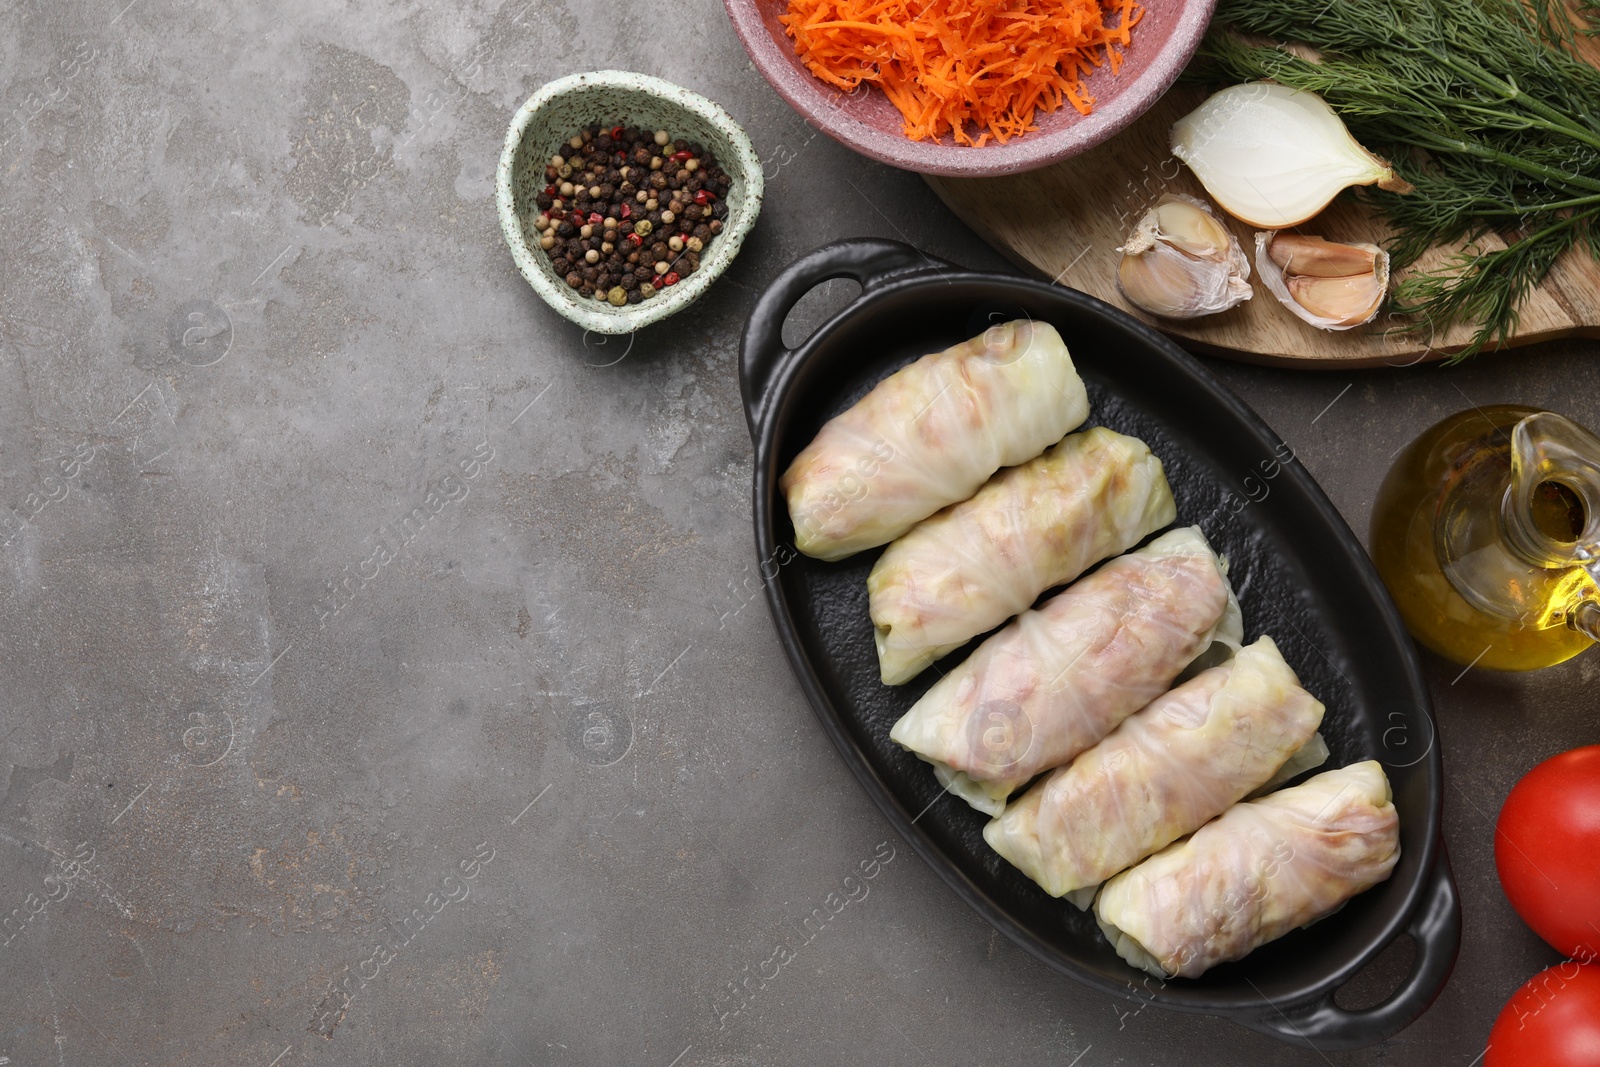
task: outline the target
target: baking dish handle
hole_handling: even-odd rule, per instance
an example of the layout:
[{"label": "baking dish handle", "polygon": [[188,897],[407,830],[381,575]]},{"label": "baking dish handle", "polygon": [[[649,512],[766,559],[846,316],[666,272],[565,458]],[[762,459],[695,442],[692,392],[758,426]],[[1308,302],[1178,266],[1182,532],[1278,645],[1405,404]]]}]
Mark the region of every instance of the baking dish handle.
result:
[{"label": "baking dish handle", "polygon": [[1459,948],[1462,926],[1459,896],[1442,842],[1427,892],[1406,929],[1415,942],[1415,954],[1410,973],[1387,999],[1367,1009],[1349,1011],[1336,1005],[1333,992],[1307,1008],[1270,1011],[1247,1023],[1250,1027],[1299,1045],[1327,1051],[1361,1047],[1390,1037],[1414,1021],[1436,998],[1452,971]]},{"label": "baking dish handle", "polygon": [[779,371],[793,352],[783,344],[782,329],[787,316],[805,295],[819,284],[837,278],[851,277],[861,285],[865,296],[887,281],[912,273],[957,269],[904,243],[863,237],[820,247],[791,264],[763,291],[751,313],[743,335],[740,365],[741,393],[752,437],[757,438],[771,401],[771,387]]}]

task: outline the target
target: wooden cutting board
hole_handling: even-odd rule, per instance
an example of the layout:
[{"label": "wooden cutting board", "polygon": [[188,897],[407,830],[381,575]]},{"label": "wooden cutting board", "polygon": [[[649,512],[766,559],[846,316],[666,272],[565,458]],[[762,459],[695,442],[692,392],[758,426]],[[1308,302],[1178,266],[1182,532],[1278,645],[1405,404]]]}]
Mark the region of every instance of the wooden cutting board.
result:
[{"label": "wooden cutting board", "polygon": [[[952,210],[988,242],[1026,270],[1113,303],[1157,327],[1191,349],[1250,362],[1310,369],[1339,369],[1389,365],[1402,366],[1443,358],[1464,345],[1472,331],[1460,327],[1439,338],[1406,331],[1408,320],[1383,310],[1371,324],[1342,332],[1321,332],[1293,316],[1256,279],[1253,230],[1234,219],[1227,220],[1251,261],[1254,298],[1222,314],[1181,322],[1157,319],[1130,306],[1115,284],[1119,248],[1142,213],[1165,193],[1183,193],[1208,199],[1200,183],[1168,150],[1169,126],[1204,100],[1205,90],[1178,85],[1137,121],[1108,142],[1078,157],[1029,173],[979,179],[926,176],[928,183]],[[1576,249],[1557,264],[1540,288],[1523,303],[1511,346],[1576,336],[1600,338],[1600,263]],[[1299,231],[1333,240],[1381,242],[1386,231],[1379,220],[1347,192]],[[1581,42],[1589,58],[1600,65],[1600,39]],[[1435,249],[1422,266],[1448,259],[1448,250]]]}]

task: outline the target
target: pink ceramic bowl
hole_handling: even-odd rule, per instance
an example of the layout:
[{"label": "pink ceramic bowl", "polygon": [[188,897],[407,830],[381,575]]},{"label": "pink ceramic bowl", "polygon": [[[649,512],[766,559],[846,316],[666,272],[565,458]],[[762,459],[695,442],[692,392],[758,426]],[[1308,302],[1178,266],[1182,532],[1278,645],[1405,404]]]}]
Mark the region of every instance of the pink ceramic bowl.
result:
[{"label": "pink ceramic bowl", "polygon": [[947,136],[942,142],[912,141],[904,135],[901,113],[876,88],[845,94],[815,78],[800,61],[778,18],[787,8],[787,0],[724,0],[731,22],[754,63],[781,96],[817,128],[852,149],[889,165],[921,173],[962,177],[978,177],[1025,172],[1075,155],[1103,142],[1137,118],[1167,90],[1196,50],[1213,12],[1216,0],[1141,0],[1146,12],[1136,27],[1119,73],[1113,76],[1103,65],[1085,83],[1097,102],[1091,115],[1082,116],[1069,105],[1035,118],[1040,130],[1002,144],[973,148],[955,145]]}]

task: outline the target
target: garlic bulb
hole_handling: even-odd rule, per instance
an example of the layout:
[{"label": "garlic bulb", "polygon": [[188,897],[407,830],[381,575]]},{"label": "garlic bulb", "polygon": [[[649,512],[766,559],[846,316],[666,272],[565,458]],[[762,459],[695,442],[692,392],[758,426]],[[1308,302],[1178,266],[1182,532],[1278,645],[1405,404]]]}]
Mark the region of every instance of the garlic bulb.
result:
[{"label": "garlic bulb", "polygon": [[1256,261],[1263,283],[1290,311],[1309,324],[1325,330],[1344,330],[1372,321],[1386,296],[1390,270],[1389,255],[1375,244],[1342,244],[1294,233],[1271,231],[1256,233]]},{"label": "garlic bulb", "polygon": [[1171,131],[1171,151],[1191,168],[1218,205],[1236,217],[1261,229],[1284,229],[1313,218],[1345,187],[1375,184],[1394,192],[1411,192],[1411,185],[1396,176],[1389,164],[1360,146],[1330,107],[1318,95],[1274,83],[1256,82],[1232,86],[1211,96],[1200,107],[1174,124]]},{"label": "garlic bulb", "polygon": [[1238,241],[1202,201],[1186,196],[1168,193],[1140,218],[1133,233],[1118,251],[1123,253],[1118,272],[1119,289],[1132,304],[1154,315],[1179,319],[1192,318],[1220,312],[1250,298],[1253,292],[1247,281],[1251,270]]}]

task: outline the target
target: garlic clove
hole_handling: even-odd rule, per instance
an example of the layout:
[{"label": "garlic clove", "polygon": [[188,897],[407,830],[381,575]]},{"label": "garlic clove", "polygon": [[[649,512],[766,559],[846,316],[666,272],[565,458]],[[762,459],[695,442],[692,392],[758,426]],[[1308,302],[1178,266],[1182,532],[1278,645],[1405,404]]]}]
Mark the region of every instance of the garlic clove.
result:
[{"label": "garlic clove", "polygon": [[1154,210],[1156,230],[1166,242],[1191,255],[1203,257],[1225,255],[1236,242],[1223,224],[1207,210],[1188,201],[1178,199],[1175,195],[1157,204]]},{"label": "garlic clove", "polygon": [[1237,301],[1229,298],[1230,271],[1225,264],[1196,259],[1169,245],[1159,244],[1143,255],[1125,257],[1119,267],[1118,279],[1121,290],[1131,303],[1154,315],[1180,319],[1198,317],[1231,307]]},{"label": "garlic clove", "polygon": [[1171,131],[1171,152],[1191,168],[1213,198],[1225,210],[1249,224],[1268,230],[1295,226],[1317,215],[1344,187],[1375,184],[1395,192],[1412,191],[1387,162],[1360,147],[1331,108],[1317,95],[1274,83],[1253,82],[1221,90],[1174,124]]},{"label": "garlic clove", "polygon": [[1261,232],[1256,234],[1256,262],[1262,281],[1278,300],[1298,317],[1317,328],[1342,331],[1372,321],[1386,297],[1390,272],[1390,256],[1376,245],[1365,243],[1343,244],[1291,233]]},{"label": "garlic clove", "polygon": [[1347,277],[1322,277],[1298,276],[1287,278],[1287,288],[1296,303],[1314,316],[1349,326],[1359,325],[1370,320],[1375,314],[1384,294],[1383,288],[1376,285],[1375,275],[1366,274]]},{"label": "garlic clove", "polygon": [[1376,246],[1342,244],[1328,241],[1322,238],[1290,233],[1279,233],[1267,248],[1272,260],[1288,274],[1301,276],[1333,278],[1375,273],[1377,258],[1382,253]]},{"label": "garlic clove", "polygon": [[1140,218],[1133,233],[1118,251],[1123,254],[1118,270],[1119,287],[1130,303],[1154,315],[1179,319],[1194,318],[1226,310],[1254,295],[1248,283],[1249,264],[1238,242],[1202,201],[1186,196],[1168,194]]}]

